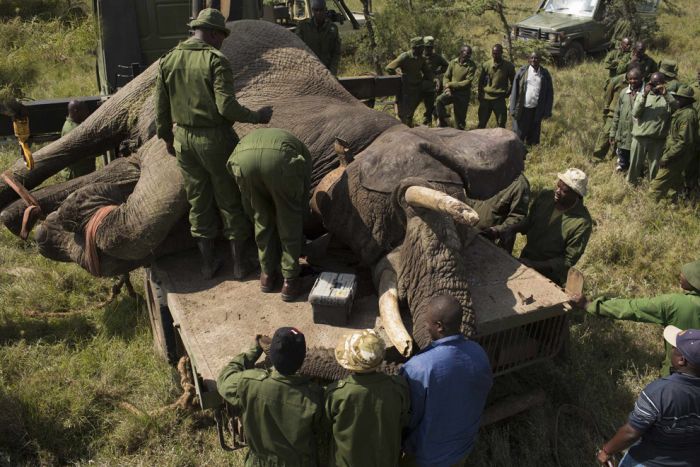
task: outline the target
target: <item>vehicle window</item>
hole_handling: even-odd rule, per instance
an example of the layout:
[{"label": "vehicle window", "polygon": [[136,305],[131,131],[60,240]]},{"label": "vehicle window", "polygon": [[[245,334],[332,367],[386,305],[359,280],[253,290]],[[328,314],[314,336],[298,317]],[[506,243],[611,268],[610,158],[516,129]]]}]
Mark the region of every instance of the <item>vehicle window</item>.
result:
[{"label": "vehicle window", "polygon": [[566,14],[577,16],[592,17],[594,14],[599,0],[547,0],[543,7],[544,11],[555,13]]}]

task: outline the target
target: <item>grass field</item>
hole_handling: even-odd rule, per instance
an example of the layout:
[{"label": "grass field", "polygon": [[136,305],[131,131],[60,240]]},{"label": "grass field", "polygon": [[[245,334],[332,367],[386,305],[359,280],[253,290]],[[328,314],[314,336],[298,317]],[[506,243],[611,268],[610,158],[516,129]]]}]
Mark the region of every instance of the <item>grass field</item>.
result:
[{"label": "grass field", "polygon": [[[172,402],[180,393],[170,368],[154,353],[144,301],[123,296],[103,307],[113,281],[94,278],[75,265],[55,263],[40,256],[32,242],[23,243],[5,230],[0,230],[0,465],[104,464],[108,465],[242,465],[243,453],[228,454],[219,449],[211,413],[169,413],[153,418],[146,413]],[[544,124],[542,144],[529,154],[526,171],[535,192],[553,185],[557,173],[568,167],[581,167],[590,177],[590,195],[585,201],[595,221],[593,236],[579,265],[586,276],[586,292],[591,295],[645,296],[676,290],[680,264],[695,259],[700,247],[700,214],[698,206],[656,204],[646,195],[646,184],[631,190],[615,172],[612,160],[596,163],[589,158],[600,126],[600,98],[605,72],[596,60],[566,70],[550,67],[555,83],[555,116]],[[557,466],[555,452],[564,466],[591,466],[598,443],[624,421],[640,389],[657,376],[663,353],[659,326],[607,321],[575,312],[572,316],[570,359],[565,363],[548,363],[503,380],[499,386],[512,388],[542,386],[548,393],[548,403],[525,414],[483,430],[468,464],[479,466]],[[94,94],[94,29],[89,21],[69,27],[58,22],[22,22],[15,20],[0,23],[0,47],[9,52],[0,61],[0,86],[10,81],[20,83],[25,96],[36,98]],[[648,52],[656,58],[673,57],[680,61],[681,78],[688,82],[700,67],[700,53],[691,42],[700,32],[700,3],[685,2],[683,15],[675,16],[662,9],[659,47]],[[488,14],[481,18],[467,18],[458,30],[435,33],[439,43],[456,44],[463,40],[475,46],[480,57],[500,38],[496,17]],[[536,7],[537,0],[509,0],[508,20],[520,20]],[[7,142],[0,144],[0,171],[9,166],[18,156],[15,144]],[[346,56],[344,68],[346,74],[371,70],[369,66]],[[119,407],[119,402],[129,402],[144,413],[134,414]],[[476,106],[469,107],[468,127],[476,127]],[[563,403],[583,408],[584,413],[569,411]],[[140,284],[141,272],[132,273],[133,283]],[[429,34],[433,31],[416,30],[414,34]],[[385,2],[373,2],[380,11]],[[355,10],[360,1],[350,2]]]}]

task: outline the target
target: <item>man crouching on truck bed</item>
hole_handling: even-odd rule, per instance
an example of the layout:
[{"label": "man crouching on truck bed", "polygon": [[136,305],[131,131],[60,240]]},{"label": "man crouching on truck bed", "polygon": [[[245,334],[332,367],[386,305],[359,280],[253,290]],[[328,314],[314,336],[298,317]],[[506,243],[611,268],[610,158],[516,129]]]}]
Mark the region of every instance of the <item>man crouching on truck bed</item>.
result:
[{"label": "man crouching on truck bed", "polygon": [[271,341],[268,355],[274,366],[272,371],[254,368],[254,364],[262,354],[261,336],[256,337],[255,346],[234,358],[221,372],[217,381],[217,388],[222,397],[240,413],[249,448],[245,463],[246,466],[262,465],[309,466],[318,466],[318,451],[316,443],[322,433],[323,415],[323,390],[307,377],[296,375],[304,360],[306,353],[305,336],[293,327],[282,327],[276,331]]}]

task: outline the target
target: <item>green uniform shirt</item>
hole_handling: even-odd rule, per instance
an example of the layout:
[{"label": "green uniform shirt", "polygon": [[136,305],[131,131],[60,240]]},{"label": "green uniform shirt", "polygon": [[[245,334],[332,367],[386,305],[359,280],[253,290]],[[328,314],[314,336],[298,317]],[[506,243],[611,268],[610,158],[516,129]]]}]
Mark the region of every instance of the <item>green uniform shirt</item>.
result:
[{"label": "green uniform shirt", "polygon": [[61,137],[62,137],[69,133],[76,128],[79,124],[75,122],[69,117],[67,117],[62,128],[61,133]]},{"label": "green uniform shirt", "polygon": [[[96,168],[96,164],[95,157],[87,157],[74,163],[69,165],[67,169],[67,176],[69,180],[94,172]],[[79,124],[75,122],[69,117],[67,117],[62,128],[61,137],[65,136],[76,128]]]},{"label": "green uniform shirt", "polygon": [[642,92],[638,93],[633,106],[633,121],[632,136],[656,139],[665,139],[669,131],[671,116],[675,102],[675,98],[668,93],[664,95],[656,95],[651,92],[646,95]]},{"label": "green uniform shirt", "polygon": [[217,390],[225,400],[241,413],[244,431],[250,448],[246,461],[246,466],[296,466],[301,467],[318,465],[317,441],[324,435],[323,398],[322,389],[308,378],[296,375],[286,376],[275,370],[270,372],[262,369],[252,369],[255,362],[261,355],[261,349],[255,347],[234,358],[221,372],[217,380]]},{"label": "green uniform shirt", "polygon": [[555,211],[554,191],[545,189],[534,201],[525,220],[524,231],[527,235],[527,242],[521,254],[522,258],[530,259],[536,261],[546,261],[553,272],[547,277],[560,284],[565,284],[568,269],[576,264],[584,252],[592,231],[592,220],[588,211],[581,201],[568,210],[553,218]]},{"label": "green uniform shirt", "polygon": [[627,88],[620,93],[614,113],[610,130],[609,137],[615,139],[618,148],[626,150],[631,150],[633,119],[632,111],[636,95],[640,93],[641,89],[633,94],[628,86]]},{"label": "green uniform shirt", "polygon": [[296,33],[304,42],[317,56],[324,65],[330,70],[333,75],[337,75],[339,63],[341,55],[341,39],[336,25],[327,18],[320,28],[316,24],[314,18],[308,18],[297,25]]},{"label": "green uniform shirt", "polygon": [[445,73],[449,65],[446,59],[441,55],[436,53],[432,53],[432,54],[426,57],[429,66],[434,76],[441,75]]},{"label": "green uniform shirt", "polygon": [[630,51],[624,52],[619,49],[616,49],[609,52],[604,59],[604,67],[608,70],[610,78],[626,73],[631,56]]},{"label": "green uniform shirt", "polygon": [[479,85],[478,83],[479,96],[483,93],[484,99],[489,100],[504,98],[510,94],[515,75],[515,69],[513,64],[509,61],[503,60],[498,64],[493,63],[493,59],[481,64],[479,74]]},{"label": "green uniform shirt", "polygon": [[159,71],[156,83],[156,130],[159,137],[166,140],[173,138],[172,123],[184,127],[207,128],[225,126],[230,126],[235,122],[259,123],[258,114],[239,104],[235,98],[233,73],[227,58],[218,50],[199,39],[193,37],[181,43],[159,60]]},{"label": "green uniform shirt", "polygon": [[[625,299],[613,299],[599,298],[590,303],[586,309],[587,313],[617,319],[648,323],[658,324],[663,326],[672,325],[684,330],[689,329],[700,329],[700,294],[696,291],[687,291],[683,293],[667,294],[651,298]],[[666,354],[663,370],[663,374],[669,374],[671,366],[670,361],[672,347],[665,342]]]},{"label": "green uniform shirt", "polygon": [[471,87],[476,78],[477,70],[477,65],[470,58],[464,63],[460,63],[459,58],[456,58],[451,60],[443,78],[443,83],[445,88],[450,88],[452,92],[456,94],[469,96],[471,93]]},{"label": "green uniform shirt", "polygon": [[402,84],[406,92],[420,92],[424,81],[431,83],[434,76],[429,64],[423,55],[415,57],[412,51],[408,51],[401,54],[386,66],[385,71],[391,75],[396,75],[396,70],[400,68],[402,73]]},{"label": "green uniform shirt", "polygon": [[695,109],[690,105],[676,111],[672,117],[670,127],[661,160],[669,165],[674,165],[679,164],[682,171],[688,161],[692,160],[695,150],[696,139],[698,131],[698,118]]},{"label": "green uniform shirt", "polygon": [[467,203],[479,214],[479,221],[475,228],[482,230],[493,226],[499,234],[500,233],[523,221],[528,212],[530,190],[530,186],[528,181],[524,174],[520,174],[511,184],[491,198],[484,200],[467,199]]},{"label": "green uniform shirt", "polygon": [[326,391],[325,414],[332,427],[333,440],[331,465],[353,467],[389,467],[398,465],[401,449],[401,430],[408,425],[410,401],[407,382],[400,376],[391,376],[381,373],[370,373],[364,374],[354,373],[346,378],[330,385]]},{"label": "green uniform shirt", "polygon": [[[649,82],[650,75],[659,70],[658,64],[654,59],[649,56],[645,54],[643,58],[638,61],[639,68],[641,69],[643,78],[645,82]],[[631,63],[631,56],[630,60],[627,64]]]}]

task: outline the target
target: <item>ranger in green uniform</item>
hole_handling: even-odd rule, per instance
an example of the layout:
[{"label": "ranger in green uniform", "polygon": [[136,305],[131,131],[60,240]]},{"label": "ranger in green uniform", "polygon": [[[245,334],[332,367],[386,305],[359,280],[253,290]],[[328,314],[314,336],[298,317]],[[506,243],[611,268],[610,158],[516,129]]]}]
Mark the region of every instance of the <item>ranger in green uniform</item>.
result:
[{"label": "ranger in green uniform", "polygon": [[698,132],[698,117],[692,105],[695,101],[694,92],[688,85],[682,85],[677,91],[672,93],[678,102],[679,109],[675,111],[672,117],[669,131],[665,144],[664,151],[659,162],[659,170],[650,188],[652,194],[658,200],[668,195],[674,197],[682,191],[684,184],[684,172],[692,161],[695,154]]},{"label": "ranger in green uniform", "polygon": [[[68,104],[68,115],[61,131],[61,138],[73,130],[87,118],[90,114],[89,108],[85,102],[76,100],[71,100]],[[96,167],[95,156],[89,156],[73,164],[69,165],[67,171],[69,180],[94,172]]]},{"label": "ranger in green uniform", "polygon": [[632,50],[631,63],[636,63],[642,71],[643,78],[647,83],[651,78],[652,74],[658,71],[658,63],[653,58],[646,54],[646,44],[642,41],[638,41]]},{"label": "ranger in green uniform", "polygon": [[422,91],[427,84],[433,82],[433,74],[431,69],[423,54],[423,50],[424,46],[422,37],[413,37],[410,42],[412,49],[410,52],[404,52],[386,66],[385,71],[392,76],[396,74],[397,69],[401,69],[402,83],[402,96],[399,105],[399,118],[405,124],[411,127],[413,126],[413,117],[415,110],[420,102]]},{"label": "ranger in green uniform", "polygon": [[304,360],[306,347],[304,335],[295,328],[283,327],[276,331],[271,341],[268,356],[275,367],[270,371],[253,367],[263,352],[259,341],[267,339],[258,335],[255,347],[237,356],[221,371],[217,380],[217,391],[240,415],[249,447],[245,462],[246,467],[280,466],[291,467],[319,466],[317,442],[325,435],[325,421],[323,415],[323,390],[307,377],[296,375]]},{"label": "ranger in green uniform", "polygon": [[402,430],[408,425],[410,401],[407,382],[401,376],[393,376],[376,372],[384,357],[385,345],[382,339],[371,329],[352,333],[341,339],[335,351],[336,359],[341,366],[351,371],[351,375],[331,385],[326,389],[325,413],[333,434],[331,466],[354,467],[392,467],[398,464],[401,451],[401,440]]},{"label": "ranger in green uniform", "polygon": [[268,123],[273,110],[267,106],[255,112],[239,104],[235,98],[233,73],[227,58],[218,50],[229,33],[223,15],[216,9],[204,9],[189,25],[194,31],[194,36],[180,44],[160,59],[155,93],[156,105],[156,133],[165,142],[169,153],[176,157],[182,172],[187,198],[191,208],[189,215],[192,236],[196,238],[203,261],[202,274],[207,280],[213,276],[222,263],[214,254],[214,241],[218,230],[217,207],[223,224],[223,234],[230,241],[234,264],[234,278],[241,279],[251,270],[245,259],[246,242],[251,245],[251,225],[244,212],[238,188],[225,169],[225,165],[238,140],[232,126],[234,122]]},{"label": "ranger in green uniform", "polygon": [[275,287],[277,275],[280,269],[284,280],[281,296],[284,301],[292,301],[305,292],[300,274],[299,258],[303,241],[303,220],[309,209],[308,203],[312,160],[309,151],[301,141],[288,131],[275,128],[257,129],[245,136],[236,147],[228,162],[228,166],[240,189],[245,201],[252,209],[259,262],[261,267],[261,291],[270,293]]},{"label": "ranger in green uniform", "polygon": [[466,117],[471,96],[472,85],[476,79],[477,66],[471,59],[472,51],[471,47],[465,45],[461,48],[459,57],[451,60],[443,78],[443,82],[444,92],[436,99],[436,111],[438,118],[438,123],[440,127],[447,127],[447,113],[446,106],[453,104],[453,109],[454,121],[457,128],[463,130],[466,128]]},{"label": "ranger in green uniform", "polygon": [[649,179],[653,180],[656,176],[661,156],[663,152],[666,138],[670,127],[671,115],[677,104],[674,97],[665,90],[665,76],[656,71],[644,88],[643,92],[637,95],[633,108],[633,115],[632,142],[630,152],[630,167],[627,174],[627,181],[632,184],[636,184],[639,178],[646,169]]},{"label": "ranger in green uniform", "polygon": [[326,0],[312,0],[311,4],[311,8],[313,16],[300,22],[296,29],[296,33],[304,42],[317,56],[324,65],[330,70],[333,75],[337,75],[341,54],[341,40],[337,27],[327,16]]},{"label": "ranger in green uniform", "polygon": [[512,227],[512,231],[527,234],[527,242],[521,253],[520,259],[523,264],[536,270],[559,285],[564,285],[569,268],[576,264],[584,252],[592,230],[592,219],[582,201],[587,191],[587,177],[580,169],[569,169],[565,172],[559,174],[555,192],[546,189],[537,197],[530,208],[528,216],[519,224]]},{"label": "ranger in green uniform", "polygon": [[434,52],[434,45],[435,39],[431,36],[424,36],[424,56],[433,74],[433,83],[425,82],[422,94],[422,99],[425,109],[423,121],[423,125],[429,126],[432,122],[435,111],[435,103],[436,95],[442,91],[442,77],[448,67],[448,63],[443,56]]},{"label": "ranger in green uniform", "polygon": [[678,74],[678,63],[675,61],[667,59],[662,59],[659,65],[659,70],[665,77],[665,86],[667,91],[672,93],[677,91],[681,83],[677,80]]},{"label": "ranger in green uniform", "polygon": [[505,129],[507,118],[507,113],[506,98],[510,95],[515,75],[514,65],[510,62],[503,59],[503,48],[501,44],[496,44],[492,49],[492,60],[481,64],[479,71],[478,86],[478,97],[479,101],[478,118],[478,128],[485,128],[489,120],[492,112],[495,115],[498,126]]},{"label": "ranger in green uniform", "polygon": [[[685,183],[687,190],[691,193],[698,189],[699,187],[698,183],[700,174],[700,128],[696,139],[695,152],[693,157],[686,168],[685,177]],[[694,92],[695,99],[694,107],[699,118],[700,118],[700,68],[696,74],[696,79],[692,82],[691,87]]]},{"label": "ranger in green uniform", "polygon": [[[609,318],[656,324],[664,326],[672,325],[684,329],[700,329],[700,261],[695,261],[684,265],[681,270],[680,279],[680,286],[684,293],[672,293],[650,298],[626,299],[620,298],[616,299],[598,298],[591,302],[584,295],[578,295],[571,297],[571,303],[579,308],[584,309],[591,314]],[[669,374],[671,366],[671,346],[666,343],[666,357],[663,369],[663,374]]]},{"label": "ranger in green uniform", "polygon": [[632,139],[633,117],[633,106],[637,95],[642,89],[642,82],[641,71],[637,68],[633,68],[628,72],[626,81],[629,85],[619,95],[613,116],[609,134],[609,138],[610,144],[616,146],[616,152],[618,157],[616,171],[620,172],[624,172],[628,170],[630,161],[630,154]]},{"label": "ranger in green uniform", "polygon": [[494,196],[485,200],[467,198],[467,203],[479,214],[479,222],[475,227],[480,230],[482,235],[496,242],[507,251],[511,253],[514,245],[515,235],[510,229],[524,220],[528,212],[530,193],[530,183],[522,172],[512,183]]},{"label": "ranger in green uniform", "polygon": [[610,79],[625,73],[631,57],[630,52],[632,48],[632,42],[627,36],[620,41],[618,48],[610,51],[606,56],[604,60],[604,66],[608,71],[608,79]]}]

